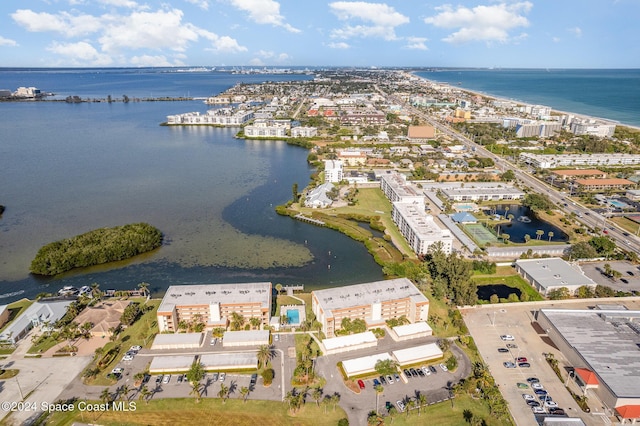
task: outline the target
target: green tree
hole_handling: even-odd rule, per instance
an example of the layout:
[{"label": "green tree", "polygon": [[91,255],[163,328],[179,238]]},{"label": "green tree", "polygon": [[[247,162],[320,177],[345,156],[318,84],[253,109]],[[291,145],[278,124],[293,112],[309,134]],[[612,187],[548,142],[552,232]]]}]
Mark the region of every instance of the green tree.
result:
[{"label": "green tree", "polygon": [[138,289],[142,292],[144,296],[148,296],[149,294],[149,288],[150,284],[145,282],[142,282],[138,284]]},{"label": "green tree", "polygon": [[514,171],[510,169],[501,174],[501,178],[503,181],[510,182],[514,181],[516,177],[514,172],[512,172]]},{"label": "green tree", "polygon": [[392,375],[397,373],[399,364],[395,361],[391,359],[387,359],[385,360],[378,360],[375,365],[375,370],[378,374],[383,376]]},{"label": "green tree", "polygon": [[121,316],[120,321],[124,324],[128,325],[132,325],[136,321],[140,314],[139,304],[135,303],[130,303],[124,310]]},{"label": "green tree", "polygon": [[107,403],[111,401],[111,398],[112,396],[110,391],[109,388],[104,388],[100,395],[100,399],[103,403]]},{"label": "green tree", "polygon": [[491,304],[494,304],[499,303],[499,298],[497,294],[492,294],[489,300]]},{"label": "green tree", "polygon": [[205,370],[203,365],[200,361],[196,360],[191,364],[190,368],[186,374],[186,378],[191,384],[198,383],[204,378],[205,374]]},{"label": "green tree", "polygon": [[611,255],[615,249],[616,245],[614,241],[608,237],[594,237],[589,240],[589,244],[595,249],[598,255],[607,257]]},{"label": "green tree", "polygon": [[537,240],[540,240],[543,235],[544,235],[544,231],[542,230],[537,230],[536,232]]},{"label": "green tree", "polygon": [[524,197],[522,201],[522,205],[529,207],[533,212],[551,210],[556,206],[552,203],[546,195],[542,194],[534,193],[529,193]]},{"label": "green tree", "polygon": [[426,406],[427,404],[427,396],[422,393],[420,393],[417,397],[418,416],[420,416],[421,412],[421,407]]},{"label": "green tree", "polygon": [[298,188],[298,184],[296,183],[295,182],[292,186],[292,193],[293,197],[292,199],[294,203],[298,202],[299,198]]},{"label": "green tree", "polygon": [[510,293],[507,299],[507,301],[511,303],[517,302],[521,301],[516,293]]},{"label": "green tree", "polygon": [[568,288],[566,287],[559,287],[561,288],[554,289],[550,291],[547,293],[547,297],[552,300],[560,300],[567,299],[570,297],[570,293]]},{"label": "green tree", "polygon": [[261,345],[258,349],[257,355],[258,363],[259,368],[262,367],[266,366],[269,360],[272,359],[273,355],[273,348],[268,345]]},{"label": "green tree", "polygon": [[595,296],[600,298],[603,297],[614,297],[615,295],[615,291],[610,287],[601,285],[597,285],[595,291]]},{"label": "green tree", "polygon": [[573,244],[568,251],[568,257],[575,260],[580,259],[589,259],[597,257],[598,254],[593,246],[587,242],[578,242]]},{"label": "green tree", "polygon": [[529,242],[531,238],[529,234],[525,234],[524,237],[525,243],[528,243]]},{"label": "green tree", "polygon": [[502,239],[505,244],[508,244],[510,237],[510,235],[506,233],[504,233],[500,235]]},{"label": "green tree", "polygon": [[594,292],[591,288],[591,287],[585,285],[580,287],[576,290],[576,296],[579,298],[590,298],[594,297]]},{"label": "green tree", "polygon": [[549,243],[554,236],[554,232],[552,231],[549,231],[548,234],[547,232]]},{"label": "green tree", "polygon": [[221,387],[217,394],[219,398],[221,398],[223,402],[223,404],[225,403],[229,393],[229,388],[223,383],[222,382]]},{"label": "green tree", "polygon": [[250,389],[247,387],[241,387],[240,392],[240,394],[243,398],[243,403],[246,403],[247,398],[250,392]]}]

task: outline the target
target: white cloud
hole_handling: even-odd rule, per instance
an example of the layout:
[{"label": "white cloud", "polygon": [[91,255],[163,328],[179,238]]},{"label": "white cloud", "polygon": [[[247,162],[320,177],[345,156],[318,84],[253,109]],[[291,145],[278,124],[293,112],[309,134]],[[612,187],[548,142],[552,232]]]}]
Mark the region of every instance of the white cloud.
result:
[{"label": "white cloud", "polygon": [[0,36],[0,46],[16,46],[18,45],[16,41],[11,39],[10,39]]},{"label": "white cloud", "polygon": [[295,33],[301,32],[300,30],[285,22],[285,18],[280,13],[280,4],[273,0],[230,0],[230,3],[235,7],[247,13],[250,20],[259,24],[268,24],[284,28],[288,31]]},{"label": "white cloud", "polygon": [[90,34],[99,31],[101,24],[99,19],[90,15],[73,15],[67,12],[61,12],[56,15],[50,14],[45,12],[37,13],[30,10],[20,9],[10,15],[16,23],[31,32],[56,32],[68,37],[76,37]]},{"label": "white cloud", "polygon": [[208,10],[209,8],[209,0],[186,0],[187,2],[195,5],[204,10]]},{"label": "white cloud", "polygon": [[275,63],[283,63],[289,60],[290,56],[285,53],[280,53],[278,54],[272,51],[259,50],[256,54],[259,58],[271,60],[268,62]]},{"label": "white cloud", "polygon": [[135,1],[129,0],[100,0],[99,3],[101,3],[112,6],[130,8],[137,8],[140,6]]},{"label": "white cloud", "polygon": [[181,66],[185,64],[180,61],[171,62],[163,55],[151,56],[153,55],[141,55],[139,56],[135,56],[130,59],[130,63],[135,66],[142,67],[158,67]]},{"label": "white cloud", "polygon": [[582,32],[581,28],[577,27],[576,27],[566,30],[573,34],[576,38],[580,38],[582,36]]},{"label": "white cloud", "polygon": [[[459,6],[455,9],[449,5],[445,5],[435,8],[439,13],[435,16],[429,17],[424,20],[426,24],[431,24],[437,27],[458,30],[444,38],[443,41],[454,43],[463,43],[475,41],[498,42],[506,43],[513,40],[508,31],[515,28],[528,26],[529,22],[524,15],[530,11],[533,6],[529,1],[511,3],[501,3],[488,6],[483,5],[470,8]],[[517,37],[522,38],[523,34]]]},{"label": "white cloud", "polygon": [[46,49],[49,51],[65,57],[69,61],[75,65],[107,66],[113,63],[112,58],[108,55],[98,52],[90,43],[83,41],[75,43],[62,43],[54,42]]},{"label": "white cloud", "polygon": [[395,28],[399,26],[410,22],[409,18],[396,11],[394,8],[382,3],[371,3],[359,1],[355,2],[349,2],[342,1],[329,4],[330,9],[339,19],[344,21],[357,20],[365,22],[366,25],[347,25],[340,29],[333,30],[331,36],[334,38],[346,39],[354,37],[361,37],[366,38],[371,37],[378,38],[382,38],[386,40],[396,40]]},{"label": "white cloud", "polygon": [[258,66],[263,66],[266,64],[259,58],[254,58],[249,61],[249,65]]},{"label": "white cloud", "polygon": [[348,44],[344,42],[330,42],[332,43],[328,43],[327,46],[333,49],[349,49],[351,46]]},{"label": "white cloud", "polygon": [[555,43],[557,43],[561,41],[561,38],[557,37],[552,37],[552,41]]},{"label": "white cloud", "polygon": [[419,37],[407,37],[404,39],[408,42],[407,43],[404,47],[405,49],[424,50],[428,50],[428,48],[425,43],[425,42],[429,40],[427,38]]}]

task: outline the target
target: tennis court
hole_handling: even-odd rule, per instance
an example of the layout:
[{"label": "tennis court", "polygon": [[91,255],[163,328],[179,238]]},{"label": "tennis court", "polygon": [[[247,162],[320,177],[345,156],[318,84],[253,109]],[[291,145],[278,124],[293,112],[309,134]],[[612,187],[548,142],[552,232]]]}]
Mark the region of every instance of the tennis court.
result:
[{"label": "tennis court", "polygon": [[482,246],[487,243],[498,243],[498,240],[495,235],[481,224],[475,223],[477,224],[465,224],[464,226],[465,230],[477,244]]}]

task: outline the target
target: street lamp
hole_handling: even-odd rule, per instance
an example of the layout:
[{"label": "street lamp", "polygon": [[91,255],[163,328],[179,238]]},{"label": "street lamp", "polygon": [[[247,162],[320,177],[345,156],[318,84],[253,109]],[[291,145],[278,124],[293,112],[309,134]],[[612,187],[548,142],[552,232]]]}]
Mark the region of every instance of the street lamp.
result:
[{"label": "street lamp", "polygon": [[492,327],[493,325],[495,328],[495,321],[496,315],[496,311],[493,311]]}]

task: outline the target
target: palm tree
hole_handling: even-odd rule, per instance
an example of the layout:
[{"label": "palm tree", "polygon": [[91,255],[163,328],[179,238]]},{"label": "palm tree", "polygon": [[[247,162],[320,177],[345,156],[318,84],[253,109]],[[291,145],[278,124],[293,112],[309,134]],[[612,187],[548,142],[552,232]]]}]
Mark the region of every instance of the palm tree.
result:
[{"label": "palm tree", "polygon": [[547,234],[549,239],[549,243],[554,236],[554,232],[553,231],[549,231]]},{"label": "palm tree", "polygon": [[417,396],[418,408],[418,414],[420,417],[420,411],[421,407],[427,405],[427,399],[425,395],[421,393]]},{"label": "palm tree", "polygon": [[122,385],[119,389],[121,399],[127,398],[128,400],[128,395],[132,389],[127,385],[125,384],[126,385]]},{"label": "palm tree", "polygon": [[275,286],[275,288],[277,292],[277,294],[280,294],[282,291],[283,287],[281,283],[277,283]]},{"label": "palm tree", "polygon": [[319,408],[319,402],[322,398],[323,396],[323,392],[322,388],[315,388],[312,393],[312,397],[316,402],[316,403]]},{"label": "palm tree", "polygon": [[148,404],[148,400],[147,398],[151,393],[151,392],[145,384],[140,390],[139,393],[139,401],[145,400],[146,404]]},{"label": "palm tree", "polygon": [[268,345],[261,345],[258,350],[257,355],[258,362],[259,366],[266,366],[267,362],[272,358],[273,353],[272,348]]},{"label": "palm tree", "polygon": [[542,236],[543,234],[544,236],[544,231],[542,230],[537,230],[536,233],[537,239],[540,240]]},{"label": "palm tree", "polygon": [[406,403],[406,415],[408,418],[410,410],[412,410],[416,405],[415,401],[413,399],[409,399]]},{"label": "palm tree", "polygon": [[110,388],[104,388],[100,395],[100,400],[104,401],[102,402],[104,403],[108,403],[111,399],[111,393],[109,389]]},{"label": "palm tree", "polygon": [[[196,404],[200,402],[201,393],[203,385],[199,382],[191,382],[192,389],[190,393],[190,395],[194,396],[196,400]],[[222,388],[224,388],[224,384],[222,384]],[[219,392],[219,396],[221,396]]]},{"label": "palm tree", "polygon": [[524,237],[525,243],[528,243],[529,242],[531,238],[529,234],[525,234]]},{"label": "palm tree", "polygon": [[249,322],[252,327],[253,328],[257,329],[259,328],[261,324],[261,320],[260,319],[256,317],[253,317],[249,319]]},{"label": "palm tree", "polygon": [[510,238],[510,235],[505,233],[503,233],[502,235],[501,233],[501,238],[502,238],[505,244],[507,244]]},{"label": "palm tree", "polygon": [[93,298],[100,299],[102,295],[102,293],[99,289],[100,285],[97,283],[92,283],[91,286],[91,293],[93,297]]},{"label": "palm tree", "polygon": [[374,387],[376,394],[376,406],[375,413],[378,414],[379,399],[379,395],[383,393],[384,392],[384,388],[382,385],[378,385]]},{"label": "palm tree", "polygon": [[240,394],[243,398],[243,402],[246,403],[246,400],[249,394],[250,390],[248,387],[241,387],[240,392]]},{"label": "palm tree", "polygon": [[395,406],[394,407],[393,405],[389,407],[388,412],[389,416],[391,419],[391,423],[393,423],[394,418],[397,414],[397,410]]},{"label": "palm tree", "polygon": [[226,403],[226,399],[228,395],[229,389],[229,388],[222,383],[221,386],[220,390],[217,395],[223,400],[223,404]]},{"label": "palm tree", "polygon": [[148,288],[149,290],[149,283],[143,282],[142,282],[138,284],[138,288],[145,296],[145,297],[149,295]]},{"label": "palm tree", "polygon": [[509,214],[507,217],[509,221],[511,221],[516,217],[512,214]]}]

